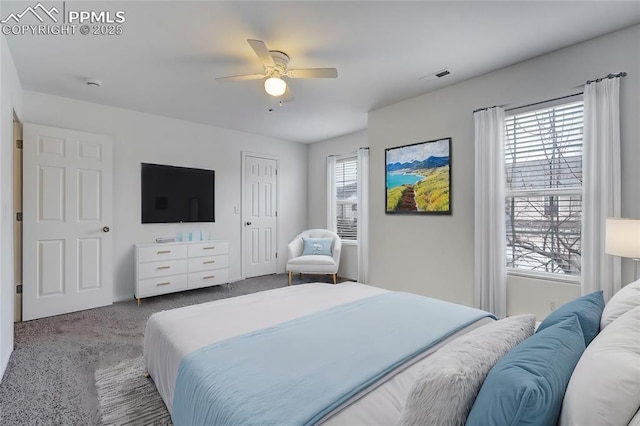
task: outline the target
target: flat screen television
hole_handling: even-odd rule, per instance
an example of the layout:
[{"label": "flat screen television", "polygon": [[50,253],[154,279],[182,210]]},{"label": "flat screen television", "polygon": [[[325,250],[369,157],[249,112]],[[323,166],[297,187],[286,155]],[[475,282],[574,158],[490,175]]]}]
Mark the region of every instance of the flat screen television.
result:
[{"label": "flat screen television", "polygon": [[144,163],[141,163],[142,223],[170,223],[193,222],[215,222],[214,196],[215,170],[209,170]]}]

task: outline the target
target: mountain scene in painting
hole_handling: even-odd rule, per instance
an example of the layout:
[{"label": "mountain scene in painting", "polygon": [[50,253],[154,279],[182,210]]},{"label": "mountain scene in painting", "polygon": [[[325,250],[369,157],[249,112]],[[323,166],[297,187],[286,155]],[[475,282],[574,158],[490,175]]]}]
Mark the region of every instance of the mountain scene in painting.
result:
[{"label": "mountain scene in painting", "polygon": [[386,150],[386,174],[387,212],[450,212],[450,168],[449,145],[450,139],[440,140],[390,149]]}]

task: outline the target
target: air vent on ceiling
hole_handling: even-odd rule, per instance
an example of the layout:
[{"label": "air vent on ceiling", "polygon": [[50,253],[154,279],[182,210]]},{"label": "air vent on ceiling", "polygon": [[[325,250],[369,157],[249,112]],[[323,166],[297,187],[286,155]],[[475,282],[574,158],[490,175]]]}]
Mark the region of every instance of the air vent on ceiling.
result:
[{"label": "air vent on ceiling", "polygon": [[447,67],[443,69],[439,70],[430,74],[421,77],[417,80],[424,81],[426,81],[435,80],[435,79],[444,77],[450,74],[450,72]]}]

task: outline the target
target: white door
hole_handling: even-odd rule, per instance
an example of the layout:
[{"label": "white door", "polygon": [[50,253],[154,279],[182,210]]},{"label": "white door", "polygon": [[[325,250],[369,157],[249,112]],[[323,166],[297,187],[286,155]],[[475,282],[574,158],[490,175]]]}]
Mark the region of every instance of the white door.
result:
[{"label": "white door", "polygon": [[243,215],[244,237],[244,261],[246,278],[276,273],[277,269],[276,239],[277,211],[277,158],[266,158],[259,155],[253,155],[243,154],[244,192]]},{"label": "white door", "polygon": [[18,322],[22,320],[22,292],[17,290],[22,286],[22,219],[17,216],[22,213],[22,125],[14,116],[13,131],[14,138],[13,161],[13,193],[14,209],[13,213],[14,227],[14,282],[15,286],[14,297],[14,322]]},{"label": "white door", "polygon": [[112,137],[25,123],[23,129],[23,319],[28,320],[98,307],[111,304],[113,283],[112,258],[112,153]]}]

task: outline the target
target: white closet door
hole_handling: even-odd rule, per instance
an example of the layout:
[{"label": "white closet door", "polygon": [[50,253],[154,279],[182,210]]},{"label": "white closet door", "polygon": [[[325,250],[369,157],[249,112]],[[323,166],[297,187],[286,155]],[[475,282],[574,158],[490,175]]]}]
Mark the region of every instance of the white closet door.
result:
[{"label": "white closet door", "polygon": [[245,155],[243,164],[244,176],[244,240],[245,278],[277,273],[277,260],[276,256],[277,244],[277,160],[255,156]]}]

